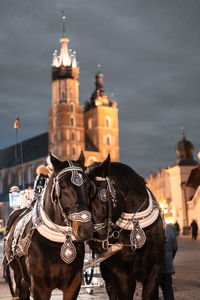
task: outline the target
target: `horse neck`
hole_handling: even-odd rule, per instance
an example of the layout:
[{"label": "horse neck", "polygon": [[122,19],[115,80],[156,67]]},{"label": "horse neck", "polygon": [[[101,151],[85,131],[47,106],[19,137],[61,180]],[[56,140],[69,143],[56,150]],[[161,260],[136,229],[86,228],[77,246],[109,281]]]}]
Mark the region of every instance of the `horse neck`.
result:
[{"label": "horse neck", "polygon": [[131,176],[126,176],[125,174],[121,174],[121,176],[115,176],[115,174],[113,174],[112,178],[115,183],[116,189],[117,189],[119,194],[121,195],[119,203],[123,212],[132,213],[136,212],[142,205],[142,210],[146,209],[148,206],[148,201],[144,202],[148,197],[145,182],[141,181],[139,175],[135,174],[131,174]]}]

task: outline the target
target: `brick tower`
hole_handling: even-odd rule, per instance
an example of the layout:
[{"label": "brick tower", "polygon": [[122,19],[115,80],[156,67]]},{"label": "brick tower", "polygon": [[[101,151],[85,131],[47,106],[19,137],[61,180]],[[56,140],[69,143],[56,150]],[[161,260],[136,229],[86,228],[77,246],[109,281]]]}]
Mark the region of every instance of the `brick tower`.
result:
[{"label": "brick tower", "polygon": [[49,111],[49,151],[53,153],[63,160],[68,159],[76,159],[79,155],[81,150],[85,149],[84,123],[82,107],[79,104],[79,84],[78,80],[79,70],[76,58],[76,53],[68,50],[68,44],[69,40],[66,36],[65,29],[65,16],[63,16],[63,28],[62,37],[60,40],[61,46],[60,55],[58,56],[56,50],[53,55],[52,70],[52,106]]},{"label": "brick tower", "polygon": [[84,122],[86,139],[89,139],[97,149],[99,153],[99,160],[101,161],[106,158],[107,154],[110,153],[112,161],[119,161],[119,154],[118,131],[118,111],[117,107],[116,102],[110,99],[105,92],[103,88],[103,74],[99,71],[96,75],[95,90],[92,94],[90,101],[85,103]]}]

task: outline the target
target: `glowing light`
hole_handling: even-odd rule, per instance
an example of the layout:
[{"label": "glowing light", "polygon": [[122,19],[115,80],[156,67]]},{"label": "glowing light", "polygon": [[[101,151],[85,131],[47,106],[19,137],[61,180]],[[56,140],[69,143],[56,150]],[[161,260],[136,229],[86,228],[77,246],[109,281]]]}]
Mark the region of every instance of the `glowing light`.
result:
[{"label": "glowing light", "polygon": [[199,154],[197,154],[199,159],[200,159],[200,152],[197,153]]}]

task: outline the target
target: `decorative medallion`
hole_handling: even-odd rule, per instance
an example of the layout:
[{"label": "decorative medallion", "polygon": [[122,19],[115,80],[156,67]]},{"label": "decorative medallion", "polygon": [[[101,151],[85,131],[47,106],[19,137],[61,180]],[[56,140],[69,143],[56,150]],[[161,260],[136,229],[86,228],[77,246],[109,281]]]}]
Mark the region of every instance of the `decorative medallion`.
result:
[{"label": "decorative medallion", "polygon": [[72,183],[78,186],[82,185],[83,183],[83,179],[81,174],[80,174],[76,171],[72,171],[72,178],[71,179]]},{"label": "decorative medallion", "polygon": [[100,200],[105,201],[103,202],[107,201],[107,190],[105,188],[101,188],[103,189],[100,189],[99,194]]},{"label": "decorative medallion", "polygon": [[60,255],[63,261],[68,264],[72,263],[76,257],[77,252],[75,247],[71,240],[70,236],[67,235],[66,239],[63,245],[62,244]]},{"label": "decorative medallion", "polygon": [[94,232],[97,232],[102,229],[106,227],[107,225],[104,223],[97,223],[99,224],[94,224]]},{"label": "decorative medallion", "polygon": [[71,178],[71,182],[76,185],[79,186],[83,184],[83,180],[82,175],[78,173],[79,168],[81,171],[82,169],[73,165],[72,161],[68,161],[70,167],[69,169],[71,168],[72,175]]},{"label": "decorative medallion", "polygon": [[87,222],[91,220],[91,213],[89,211],[83,210],[83,211],[75,213],[70,214],[68,217],[68,219],[72,221],[76,221],[83,222],[83,223]]},{"label": "decorative medallion", "polygon": [[132,246],[136,249],[138,249],[142,247],[146,241],[146,237],[144,232],[142,228],[140,228],[139,224],[134,224],[133,229],[130,234],[130,242]]}]

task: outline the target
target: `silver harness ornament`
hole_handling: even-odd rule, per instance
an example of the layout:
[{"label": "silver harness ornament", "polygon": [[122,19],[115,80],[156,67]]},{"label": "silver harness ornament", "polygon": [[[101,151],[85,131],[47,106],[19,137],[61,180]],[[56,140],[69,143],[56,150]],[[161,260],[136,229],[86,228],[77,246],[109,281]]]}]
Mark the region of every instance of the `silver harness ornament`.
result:
[{"label": "silver harness ornament", "polygon": [[[43,190],[41,200],[36,201],[33,209],[18,222],[14,234],[14,239],[12,243],[12,247],[13,253],[15,253],[19,256],[27,255],[31,240],[27,239],[28,236],[22,239],[22,235],[29,221],[32,220],[33,225],[31,229],[32,230],[38,229],[37,230],[41,235],[50,240],[54,242],[63,243],[62,248],[61,246],[60,256],[63,261],[68,264],[72,263],[76,257],[77,253],[76,248],[73,243],[76,239],[72,231],[72,227],[69,221],[78,221],[83,223],[91,220],[91,212],[84,210],[80,212],[73,213],[68,216],[62,214],[65,214],[60,203],[61,213],[62,215],[67,222],[67,226],[58,225],[50,220],[43,207],[45,190]],[[53,182],[51,194],[52,201],[54,187],[56,190],[56,194],[59,194],[60,192],[59,180],[68,172],[72,172],[71,181],[74,185],[80,186],[83,184],[83,180],[82,175],[77,172],[83,172],[82,168],[73,165],[72,161],[68,161],[69,165],[70,166],[60,171]]]},{"label": "silver harness ornament", "polygon": [[149,226],[155,222],[159,215],[160,211],[160,207],[157,201],[153,195],[147,187],[148,199],[149,203],[148,207],[144,211],[140,211],[144,204],[146,203],[147,199],[145,201],[136,213],[122,213],[121,217],[117,220],[116,224],[122,229],[129,230],[131,230],[130,237],[130,242],[132,246],[136,249],[138,249],[142,247],[146,241],[146,236],[143,229]]},{"label": "silver harness ornament", "polygon": [[[147,188],[148,197],[143,203],[138,210],[134,213],[122,213],[120,218],[116,221],[116,225],[123,230],[130,230],[130,243],[135,249],[139,249],[144,245],[146,241],[146,237],[145,233],[143,229],[149,226],[155,222],[159,215],[160,211],[160,207],[157,201],[149,189]],[[94,177],[98,181],[107,181],[109,191],[112,197],[112,202],[114,208],[117,204],[116,193],[111,181],[108,177],[104,178],[105,177]],[[103,201],[107,201],[106,189],[102,188],[99,192],[99,198]],[[94,225],[94,231],[97,232],[107,226],[105,223],[99,223]],[[146,202],[146,201],[150,201],[148,207],[144,211],[140,211]]]}]

